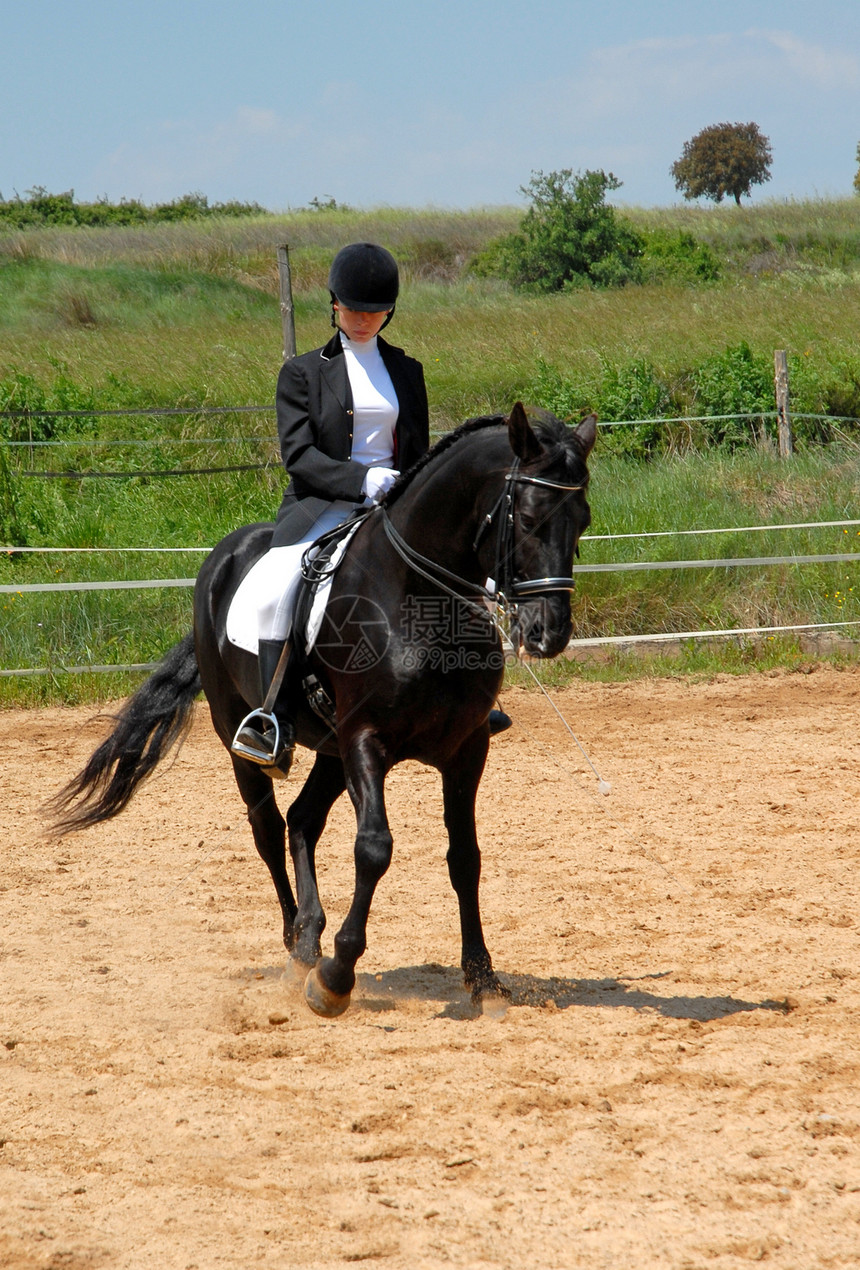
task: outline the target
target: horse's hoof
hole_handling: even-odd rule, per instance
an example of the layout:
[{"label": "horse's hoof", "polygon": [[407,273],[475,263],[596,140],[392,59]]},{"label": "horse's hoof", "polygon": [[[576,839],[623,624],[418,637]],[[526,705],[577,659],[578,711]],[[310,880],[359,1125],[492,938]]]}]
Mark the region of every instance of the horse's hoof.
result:
[{"label": "horse's hoof", "polygon": [[467,982],[466,986],[471,988],[471,997],[473,1006],[477,1007],[486,1017],[503,1018],[512,998],[512,991],[504,986],[495,974],[491,972],[490,976],[471,983]]},{"label": "horse's hoof", "polygon": [[305,982],[304,990],[306,1002],[314,1013],[320,1016],[330,1018],[339,1016],[346,1011],[350,1004],[351,997],[349,993],[342,995],[332,992],[323,982],[315,965],[308,973]]}]

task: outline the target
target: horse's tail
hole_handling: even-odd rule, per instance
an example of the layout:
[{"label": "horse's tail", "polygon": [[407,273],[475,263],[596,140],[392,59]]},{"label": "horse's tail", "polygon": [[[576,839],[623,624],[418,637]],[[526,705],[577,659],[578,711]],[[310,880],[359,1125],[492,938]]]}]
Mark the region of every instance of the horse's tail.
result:
[{"label": "horse's tail", "polygon": [[138,786],[172,746],[182,738],[190,725],[193,705],[201,684],[192,634],[188,634],[167,653],[157,668],[123,706],[112,733],[94,752],[84,768],[46,806],[54,818],[53,829],[56,834],[88,827],[115,816],[125,808]]}]

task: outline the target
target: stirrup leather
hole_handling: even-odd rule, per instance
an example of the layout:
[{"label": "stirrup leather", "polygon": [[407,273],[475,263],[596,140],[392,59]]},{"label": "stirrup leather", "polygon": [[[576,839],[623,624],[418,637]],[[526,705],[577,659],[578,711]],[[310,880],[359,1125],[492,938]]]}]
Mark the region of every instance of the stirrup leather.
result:
[{"label": "stirrup leather", "polygon": [[[275,766],[281,761],[288,747],[283,743],[280,723],[275,715],[259,708],[246,715],[240,723],[231,745],[231,752],[257,764],[268,767]],[[239,740],[240,733],[251,724],[251,730],[263,733],[274,729],[274,743],[271,751],[253,747]],[[259,720],[268,726],[254,728],[252,721]]]}]

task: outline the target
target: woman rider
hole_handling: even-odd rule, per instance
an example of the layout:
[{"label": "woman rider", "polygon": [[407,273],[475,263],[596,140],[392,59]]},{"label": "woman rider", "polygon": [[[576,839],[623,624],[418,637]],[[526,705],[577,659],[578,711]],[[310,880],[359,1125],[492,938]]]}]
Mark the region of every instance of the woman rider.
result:
[{"label": "woman rider", "polygon": [[[280,450],[290,481],[278,511],[270,548],[261,567],[272,584],[263,586],[268,598],[258,611],[258,650],[261,696],[265,699],[287,644],[303,554],[316,538],[346,520],[356,509],[382,499],[401,471],[411,466],[429,447],[429,413],[422,364],[379,336],[392,317],[399,289],[398,267],[391,253],[374,243],[356,243],[342,249],[335,257],[329,275],[334,336],[324,347],[284,362],[279,375],[276,402]],[[239,727],[232,748],[236,754],[286,774],[296,740],[288,705],[279,702],[272,716],[253,711]],[[510,722],[494,710],[490,730],[499,731]]]}]

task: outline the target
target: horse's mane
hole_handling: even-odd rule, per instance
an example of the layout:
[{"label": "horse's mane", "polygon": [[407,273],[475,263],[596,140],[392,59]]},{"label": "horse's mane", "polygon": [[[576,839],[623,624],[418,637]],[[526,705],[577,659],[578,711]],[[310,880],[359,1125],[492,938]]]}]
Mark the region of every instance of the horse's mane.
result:
[{"label": "horse's mane", "polygon": [[445,452],[464,436],[469,435],[479,430],[496,425],[506,424],[506,417],[502,415],[471,417],[451,432],[444,435],[398,478],[381,502],[383,506],[390,507],[405,491],[420,472],[440,455]]},{"label": "horse's mane", "polygon": [[[389,507],[396,502],[422,470],[464,437],[493,426],[507,425],[507,416],[496,414],[470,418],[449,433],[445,434],[408,469],[401,475],[381,501],[382,506]],[[535,432],[548,447],[546,458],[548,464],[563,455],[571,472],[584,463],[571,429],[561,420],[547,410],[535,407],[528,407],[526,413]]]}]

